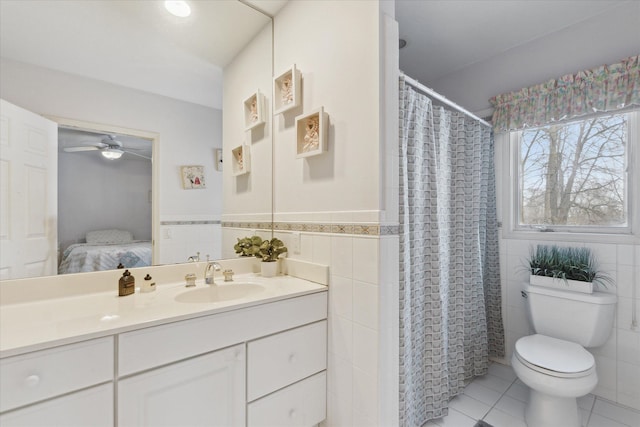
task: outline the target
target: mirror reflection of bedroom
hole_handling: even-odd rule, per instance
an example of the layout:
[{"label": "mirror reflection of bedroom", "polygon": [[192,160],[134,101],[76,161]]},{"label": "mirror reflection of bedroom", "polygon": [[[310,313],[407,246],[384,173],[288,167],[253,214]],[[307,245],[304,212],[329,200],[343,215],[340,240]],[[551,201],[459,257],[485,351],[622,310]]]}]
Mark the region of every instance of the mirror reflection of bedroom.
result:
[{"label": "mirror reflection of bedroom", "polygon": [[114,133],[104,133],[60,127],[58,133],[58,273],[62,274],[116,269],[120,266],[126,268],[146,266],[152,264],[152,141],[132,136]]}]

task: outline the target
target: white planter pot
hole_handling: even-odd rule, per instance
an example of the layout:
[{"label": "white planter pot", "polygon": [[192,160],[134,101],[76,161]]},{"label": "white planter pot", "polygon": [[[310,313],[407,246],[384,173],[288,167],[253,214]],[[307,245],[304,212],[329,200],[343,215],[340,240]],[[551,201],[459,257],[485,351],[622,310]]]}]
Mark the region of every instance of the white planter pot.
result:
[{"label": "white planter pot", "polygon": [[273,277],[277,275],[278,271],[278,263],[279,262],[276,261],[272,262],[262,262],[260,263],[261,267],[261,275],[264,277]]},{"label": "white planter pot", "polygon": [[543,276],[530,275],[530,285],[552,288],[560,290],[579,292],[589,294],[593,293],[593,282],[587,282],[572,280],[567,280]]}]

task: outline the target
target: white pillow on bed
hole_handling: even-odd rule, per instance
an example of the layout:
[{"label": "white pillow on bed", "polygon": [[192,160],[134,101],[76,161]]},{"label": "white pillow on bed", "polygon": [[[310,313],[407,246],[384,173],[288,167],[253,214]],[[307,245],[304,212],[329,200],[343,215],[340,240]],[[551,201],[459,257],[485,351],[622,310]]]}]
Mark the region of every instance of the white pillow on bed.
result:
[{"label": "white pillow on bed", "polygon": [[86,237],[87,243],[92,244],[113,244],[128,243],[132,241],[133,239],[131,232],[125,230],[111,229],[105,230],[98,230],[87,232]]}]

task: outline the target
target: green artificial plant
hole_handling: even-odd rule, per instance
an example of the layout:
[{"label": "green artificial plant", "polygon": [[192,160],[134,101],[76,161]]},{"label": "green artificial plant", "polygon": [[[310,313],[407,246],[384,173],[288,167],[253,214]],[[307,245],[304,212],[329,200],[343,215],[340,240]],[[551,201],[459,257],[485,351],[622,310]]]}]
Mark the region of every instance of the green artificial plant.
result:
[{"label": "green artificial plant", "polygon": [[258,236],[250,236],[252,237],[237,238],[238,242],[234,245],[234,249],[236,254],[240,254],[240,256],[245,257],[254,256],[259,257],[260,247],[264,241]]},{"label": "green artificial plant", "polygon": [[282,254],[287,252],[288,250],[280,239],[274,238],[270,240],[264,240],[259,247],[259,252],[255,256],[259,258],[264,262],[272,262],[277,261],[278,257]]},{"label": "green artificial plant", "polygon": [[565,280],[573,280],[585,282],[590,282],[602,284],[606,287],[606,283],[611,283],[611,279],[605,274],[599,271],[597,265],[597,260],[589,248],[583,247],[559,247],[555,245],[538,245],[535,249],[531,248],[528,263],[528,269],[532,275],[550,277]]}]

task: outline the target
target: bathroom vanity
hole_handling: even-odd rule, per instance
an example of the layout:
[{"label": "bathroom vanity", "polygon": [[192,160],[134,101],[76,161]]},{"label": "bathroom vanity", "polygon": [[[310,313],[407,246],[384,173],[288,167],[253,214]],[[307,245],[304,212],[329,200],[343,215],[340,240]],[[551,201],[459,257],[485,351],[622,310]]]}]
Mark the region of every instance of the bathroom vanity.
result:
[{"label": "bathroom vanity", "polygon": [[311,426],[323,420],[326,414],[327,318],[327,294],[325,286],[291,276],[264,279],[256,275],[236,276],[236,284],[219,284],[217,290],[200,282],[196,288],[185,288],[183,284],[161,285],[156,292],[117,298],[117,290],[29,303],[5,305],[0,308],[0,424],[7,427],[17,425],[111,426],[207,425],[222,426]]}]

